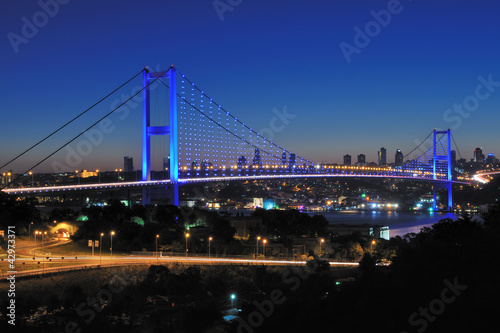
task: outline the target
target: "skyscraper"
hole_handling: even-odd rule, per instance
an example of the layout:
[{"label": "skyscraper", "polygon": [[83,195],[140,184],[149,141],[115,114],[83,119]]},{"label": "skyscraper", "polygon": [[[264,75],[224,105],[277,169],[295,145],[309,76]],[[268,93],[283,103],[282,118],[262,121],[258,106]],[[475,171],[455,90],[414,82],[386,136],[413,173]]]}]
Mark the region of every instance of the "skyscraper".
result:
[{"label": "skyscraper", "polygon": [[450,157],[452,166],[456,165],[457,162],[456,157],[456,152],[455,150],[451,150],[451,154]]},{"label": "skyscraper", "polygon": [[357,157],[357,164],[358,166],[362,166],[365,165],[366,161],[366,156],[363,154],[359,154]]},{"label": "skyscraper", "polygon": [[474,150],[474,162],[483,163],[485,159],[485,157],[482,151],[482,148],[478,147]]},{"label": "skyscraper", "polygon": [[382,149],[381,147],[379,152],[378,150],[378,165],[380,166],[385,165],[387,164],[386,155],[386,150],[383,146]]},{"label": "skyscraper", "polygon": [[287,154],[285,150],[283,150],[282,159],[282,164],[283,166],[287,164]]},{"label": "skyscraper", "polygon": [[290,153],[289,156],[289,167],[291,168],[295,166],[296,160],[296,155],[294,153]]},{"label": "skyscraper", "polygon": [[256,148],[258,149],[255,149],[255,154],[252,162],[254,166],[255,165],[260,165],[258,166],[262,165],[262,163],[260,153],[260,149]]},{"label": "skyscraper", "polygon": [[244,167],[247,163],[246,157],[242,155],[238,159],[238,163],[237,163],[239,168],[240,168]]},{"label": "skyscraper", "polygon": [[125,156],[124,159],[124,169],[123,167],[124,172],[133,172],[134,170],[133,162],[133,158],[129,156]]},{"label": "skyscraper", "polygon": [[402,151],[399,149],[397,149],[395,155],[395,166],[401,166],[403,165],[403,161],[404,157]]},{"label": "skyscraper", "polygon": [[351,155],[347,154],[343,156],[344,164],[344,165],[349,166],[351,165]]},{"label": "skyscraper", "polygon": [[165,171],[169,169],[170,165],[170,157],[163,157],[163,171]]}]

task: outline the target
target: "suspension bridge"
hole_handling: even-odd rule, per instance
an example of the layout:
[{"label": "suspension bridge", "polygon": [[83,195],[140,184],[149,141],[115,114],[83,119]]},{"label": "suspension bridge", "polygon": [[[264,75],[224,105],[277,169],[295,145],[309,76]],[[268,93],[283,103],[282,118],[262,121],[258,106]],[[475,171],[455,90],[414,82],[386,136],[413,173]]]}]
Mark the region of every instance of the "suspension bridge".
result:
[{"label": "suspension bridge", "polygon": [[[120,188],[142,188],[142,202],[147,205],[158,190],[169,193],[171,204],[179,205],[179,186],[183,184],[212,181],[243,180],[325,177],[384,178],[419,180],[432,183],[434,191],[434,209],[436,209],[436,191],[444,188],[447,192],[447,210],[453,210],[453,200],[452,189],[454,183],[468,184],[472,180],[465,178],[453,179],[451,152],[452,136],[450,130],[440,131],[434,129],[428,137],[432,137],[432,145],[420,155],[399,166],[391,167],[343,166],[327,166],[315,163],[268,139],[256,131],[247,123],[222,107],[172,65],[167,71],[154,72],[146,68],[85,111],[4,165],[0,169],[14,161],[74,121],[117,91],[137,76],[142,74],[142,89],[76,136],[27,171],[32,170],[69,144],[73,142],[132,99],[142,94],[142,179],[134,182],[125,182],[22,188],[2,188],[3,192],[19,196],[25,196],[43,193],[61,193],[75,191],[110,190]],[[168,136],[168,146],[162,154],[168,158],[164,180],[152,180],[152,174],[155,170],[152,163],[152,139],[157,136]],[[165,115],[161,122],[152,118],[152,108],[158,108],[161,103],[151,97],[160,85],[168,91],[160,111]]]}]

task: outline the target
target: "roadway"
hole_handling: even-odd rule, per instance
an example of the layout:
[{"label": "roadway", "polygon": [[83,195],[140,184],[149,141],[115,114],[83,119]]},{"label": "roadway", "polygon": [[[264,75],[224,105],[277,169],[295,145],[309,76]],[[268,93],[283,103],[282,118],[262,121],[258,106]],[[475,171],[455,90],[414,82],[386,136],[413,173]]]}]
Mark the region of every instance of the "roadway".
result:
[{"label": "roadway", "polygon": [[[269,175],[244,175],[217,177],[209,177],[189,178],[179,179],[178,184],[185,184],[203,182],[216,182],[238,180],[267,180],[293,178],[374,178],[385,178],[408,180],[424,181],[438,183],[446,182],[446,180],[419,176],[410,172],[406,175],[389,175],[381,173],[371,172],[365,173],[318,173],[306,174],[292,173]],[[109,190],[124,188],[142,188],[167,186],[175,183],[169,180],[160,180],[156,181],[142,181],[128,182],[106,183],[92,184],[70,185],[24,188],[2,189],[2,191],[8,194],[20,195],[27,194],[49,195],[52,193],[64,193],[78,191]],[[466,179],[463,181],[452,181],[453,183],[470,185],[470,179]]]},{"label": "roadway", "polygon": [[[61,255],[57,256],[49,255],[48,258],[37,253],[33,254],[33,251],[41,248],[40,244],[25,244],[18,247],[15,255],[24,255],[27,257],[16,257],[15,263],[16,267],[22,267],[23,263],[38,263],[39,261],[43,268],[28,270],[21,270],[16,272],[16,278],[37,275],[42,275],[68,271],[80,270],[104,267],[114,267],[136,265],[142,265],[180,263],[187,265],[202,266],[228,265],[243,266],[258,265],[281,266],[305,266],[306,261],[263,259],[256,259],[234,258],[221,257],[167,256],[160,254],[159,256],[153,255],[136,255],[118,254],[111,257],[108,255],[102,257],[98,255],[90,256],[81,256]],[[358,266],[358,263],[336,262],[330,260],[330,265],[351,267]],[[70,241],[48,241],[45,246],[55,246],[68,243]],[[0,279],[3,280],[9,278],[11,274],[1,274]],[[65,266],[53,267],[44,267],[47,265],[53,266],[63,264]]]}]

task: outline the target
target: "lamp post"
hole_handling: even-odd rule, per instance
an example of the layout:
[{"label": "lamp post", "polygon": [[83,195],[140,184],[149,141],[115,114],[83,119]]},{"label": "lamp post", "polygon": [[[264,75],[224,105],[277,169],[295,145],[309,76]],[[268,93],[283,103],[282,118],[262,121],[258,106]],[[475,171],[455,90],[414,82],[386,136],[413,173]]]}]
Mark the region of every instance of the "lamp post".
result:
[{"label": "lamp post", "polygon": [[258,249],[258,245],[259,241],[261,238],[260,236],[257,236],[256,241],[257,246],[256,247],[256,258],[258,257],[258,253],[259,253]]},{"label": "lamp post", "polygon": [[44,237],[47,233],[47,231],[46,231],[42,233],[42,275],[44,272],[44,261],[45,257],[44,248]]},{"label": "lamp post", "polygon": [[158,263],[158,242],[159,234],[157,234],[155,239],[156,243],[156,251],[157,265]]},{"label": "lamp post", "polygon": [[78,184],[80,184],[80,178],[79,171],[77,170],[75,170],[75,172],[78,178]]},{"label": "lamp post", "polygon": [[100,233],[100,266],[102,262],[102,238],[104,235],[104,233]]},{"label": "lamp post", "polygon": [[188,239],[190,236],[190,234],[188,233],[185,234],[186,242],[186,258],[188,255]]},{"label": "lamp post", "polygon": [[98,169],[96,169],[96,171],[98,175],[98,183],[102,182],[101,181],[100,170]]},{"label": "lamp post", "polygon": [[30,235],[30,229],[32,224],[33,226],[33,222],[30,222],[29,227],[29,236],[28,240],[30,241],[31,240]]},{"label": "lamp post", "polygon": [[323,242],[324,244],[325,240],[323,239],[324,238],[320,239],[320,246],[319,255],[321,256],[322,251],[322,247],[321,246]]},{"label": "lamp post", "polygon": [[111,233],[111,245],[110,249],[111,253],[111,259],[112,257],[112,243],[113,235],[115,235],[115,232],[113,231],[111,231],[110,235]]},{"label": "lamp post", "polygon": [[235,298],[236,300],[236,296],[235,294],[231,294],[230,296],[231,304],[231,309],[235,307],[233,305],[234,303]]},{"label": "lamp post", "polygon": [[[35,246],[36,244],[36,237],[39,233],[39,231],[35,231],[34,236],[35,242]],[[36,257],[36,249],[33,250],[34,257],[33,259],[37,258]]]},{"label": "lamp post", "polygon": [[32,187],[34,187],[34,173],[31,171],[30,170],[28,174],[31,176],[32,176]]},{"label": "lamp post", "polygon": [[371,245],[371,252],[373,252],[373,245],[377,244],[376,243],[376,241],[374,240],[372,240]]},{"label": "lamp post", "polygon": [[119,173],[123,170],[121,169],[115,169],[115,172],[117,172],[117,180],[119,183],[120,179]]},{"label": "lamp post", "polygon": [[211,256],[211,241],[214,239],[211,237],[209,237],[209,260]]},{"label": "lamp post", "polygon": [[262,243],[263,241],[263,259],[265,259],[265,248],[267,241],[267,239],[263,239]]}]

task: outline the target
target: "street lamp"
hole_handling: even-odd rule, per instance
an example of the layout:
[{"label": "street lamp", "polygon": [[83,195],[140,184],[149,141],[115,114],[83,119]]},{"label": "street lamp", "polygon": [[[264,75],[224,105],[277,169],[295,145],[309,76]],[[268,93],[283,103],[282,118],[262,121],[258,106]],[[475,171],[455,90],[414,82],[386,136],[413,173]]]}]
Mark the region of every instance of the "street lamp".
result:
[{"label": "street lamp", "polygon": [[98,169],[96,169],[96,171],[98,175],[98,183],[102,182],[101,181],[100,174],[100,170]]},{"label": "street lamp", "polygon": [[188,239],[190,236],[190,234],[188,233],[185,234],[186,242],[186,258],[188,255]]},{"label": "street lamp", "polygon": [[30,222],[29,227],[29,240],[28,238],[29,242],[31,238],[30,237],[30,229],[32,224],[33,226],[33,222]]},{"label": "street lamp", "polygon": [[46,231],[42,233],[40,232],[42,235],[42,275],[44,272],[44,261],[45,257],[44,248],[44,237],[47,233],[47,231]]},{"label": "street lamp", "polygon": [[120,179],[119,173],[123,170],[121,169],[115,169],[115,172],[117,172],[117,180],[119,183]]},{"label": "street lamp", "polygon": [[29,171],[28,173],[31,177],[32,175],[32,187],[34,187],[34,173],[31,171]]},{"label": "street lamp", "polygon": [[265,248],[267,241],[267,239],[263,239],[262,243],[263,241],[263,255],[264,257],[263,258],[265,259]]},{"label": "street lamp", "polygon": [[256,257],[257,259],[258,255],[259,250],[258,252],[258,246],[259,240],[262,238],[259,236],[257,236],[256,241],[257,246],[256,247]]},{"label": "street lamp", "polygon": [[377,244],[376,243],[376,241],[374,240],[372,240],[371,245],[371,252],[373,252],[373,245]]},{"label": "street lamp", "polygon": [[80,178],[79,171],[77,170],[75,170],[75,172],[78,178],[78,184],[80,184]]},{"label": "street lamp", "polygon": [[211,256],[211,241],[214,239],[211,237],[209,237],[209,259]]},{"label": "street lamp", "polygon": [[234,308],[233,303],[236,298],[236,295],[235,294],[231,294],[230,296],[231,304],[231,308]]},{"label": "street lamp", "polygon": [[100,266],[102,262],[102,238],[104,235],[104,233],[100,233]]},{"label": "street lamp", "polygon": [[321,239],[320,240],[320,247],[319,254],[321,257],[322,250],[321,246],[323,242],[324,244],[325,240],[323,238]]},{"label": "street lamp", "polygon": [[113,231],[111,231],[110,235],[111,233],[111,245],[110,249],[111,253],[111,259],[112,257],[112,243],[113,235],[115,235],[115,232]]},{"label": "street lamp", "polygon": [[155,242],[156,240],[156,251],[157,263],[158,265],[158,242],[159,234],[157,234],[156,237]]}]

